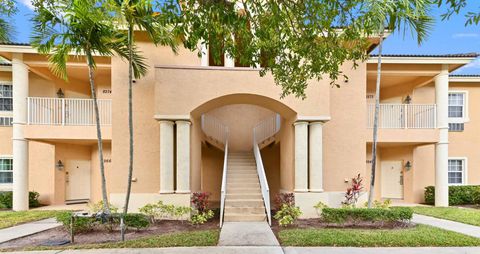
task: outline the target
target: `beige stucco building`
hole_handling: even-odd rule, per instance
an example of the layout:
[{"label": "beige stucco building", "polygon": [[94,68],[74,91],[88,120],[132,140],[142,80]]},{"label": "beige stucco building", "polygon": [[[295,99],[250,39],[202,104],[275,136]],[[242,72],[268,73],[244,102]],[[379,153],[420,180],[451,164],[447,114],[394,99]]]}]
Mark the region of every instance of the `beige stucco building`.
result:
[{"label": "beige stucco building", "polygon": [[[350,80],[339,88],[332,88],[328,79],[311,82],[306,92],[307,98],[303,100],[290,96],[280,99],[281,91],[271,76],[261,77],[257,68],[235,67],[235,61],[226,57],[223,66],[210,66],[207,48],[203,50],[205,56],[199,58],[196,52],[181,50],[176,56],[168,48],[156,47],[139,34],[139,48],[146,54],[150,68],[148,75],[134,83],[135,166],[131,206],[132,210],[158,200],[180,205],[189,205],[191,191],[210,191],[213,202],[225,205],[225,219],[235,220],[245,211],[265,215],[276,193],[294,191],[297,203],[306,217],[316,215],[313,207],[319,200],[331,206],[339,206],[352,177],[360,173],[367,184],[370,175],[373,111],[373,98],[376,76],[376,55],[352,70],[352,63],[341,67]],[[451,72],[475,59],[477,54],[452,55],[388,55],[383,58],[376,198],[408,203],[422,203],[424,186],[437,185],[437,206],[447,206],[447,185],[452,184],[480,184],[480,152],[476,147],[480,145],[480,105],[480,77],[448,76]],[[64,81],[54,76],[49,69],[47,60],[27,44],[0,44],[0,55],[9,61],[0,65],[0,190],[14,190],[14,210],[27,209],[26,192],[38,191],[43,204],[58,204],[101,201],[100,179],[93,106],[89,90],[87,69],[82,58],[72,58],[68,65],[69,82]],[[127,64],[119,58],[97,57],[98,67],[95,78],[100,105],[108,193],[111,203],[119,207],[123,204],[127,182],[128,158],[127,92],[128,72]]]}]

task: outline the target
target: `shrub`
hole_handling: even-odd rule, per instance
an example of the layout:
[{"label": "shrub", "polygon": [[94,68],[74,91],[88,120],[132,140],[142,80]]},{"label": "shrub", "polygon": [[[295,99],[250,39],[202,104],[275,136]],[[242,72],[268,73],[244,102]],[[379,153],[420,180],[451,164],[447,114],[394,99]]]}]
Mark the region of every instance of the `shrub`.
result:
[{"label": "shrub", "polygon": [[[387,199],[382,202],[383,201],[374,200],[372,204],[372,207],[375,208],[381,208],[385,209],[389,208],[391,204],[391,200],[389,199]],[[368,202],[365,202],[364,205],[364,207],[368,207]]]},{"label": "shrub", "polygon": [[352,183],[350,187],[347,190],[345,194],[345,200],[341,204],[345,207],[356,207],[356,205],[360,196],[361,192],[363,188],[363,179],[359,173],[355,178],[352,178]]},{"label": "shrub", "polygon": [[[103,209],[103,201],[100,201],[96,203],[91,204],[93,203],[88,204],[89,209],[91,213],[98,213],[102,211]],[[118,213],[118,208],[115,206],[109,203],[109,207],[111,214]]]},{"label": "shrub", "polygon": [[182,206],[166,205],[161,201],[156,202],[158,203],[148,204],[139,209],[140,212],[148,217],[153,224],[158,220],[169,218],[173,218],[178,220],[186,215],[191,212],[191,207]]},{"label": "shrub", "polygon": [[214,217],[214,212],[211,210],[207,210],[206,212],[194,213],[191,217],[191,222],[194,226],[195,225],[203,224],[209,220]]},{"label": "shrub", "polygon": [[318,216],[320,217],[322,216],[322,212],[324,208],[328,208],[328,206],[322,202],[320,200],[314,207],[316,210]]},{"label": "shrub", "polygon": [[[476,204],[480,204],[480,185],[459,185],[457,186],[449,186],[449,205],[459,205]],[[426,204],[434,204],[435,200],[435,186],[426,186],[425,189],[425,194],[424,196]]]},{"label": "shrub", "polygon": [[[12,191],[8,191],[6,192],[0,192],[0,208],[12,208],[13,202],[13,195]],[[38,200],[39,196],[40,196],[38,192],[31,191],[30,193],[29,191],[29,207],[31,208],[40,206],[40,204]]]},{"label": "shrub", "polygon": [[346,222],[399,222],[412,220],[411,219],[413,215],[413,210],[408,207],[397,207],[388,209],[380,208],[324,208],[322,211],[322,217],[325,222],[331,223],[342,224]]},{"label": "shrub", "polygon": [[137,230],[146,228],[150,226],[150,222],[148,218],[145,215],[137,213],[127,213],[124,218],[125,226],[126,224],[127,228],[134,228]]},{"label": "shrub", "polygon": [[[95,224],[96,220],[96,218],[78,217],[76,217],[74,222],[73,225],[73,232],[75,233],[91,231],[93,228]],[[63,212],[56,215],[56,220],[61,223],[62,223],[64,228],[69,231],[71,230],[71,218],[73,214],[72,212]]]},{"label": "shrub", "polygon": [[278,210],[274,216],[274,219],[278,220],[279,225],[282,226],[287,226],[295,223],[295,222],[302,213],[299,207],[296,207],[295,204],[294,194],[292,193],[281,193],[277,195],[276,199]]},{"label": "shrub", "polygon": [[214,212],[208,208],[209,203],[208,201],[210,194],[206,192],[194,192],[191,198],[191,202],[193,207],[191,217],[191,223],[195,225],[202,224],[203,224],[214,217]]}]

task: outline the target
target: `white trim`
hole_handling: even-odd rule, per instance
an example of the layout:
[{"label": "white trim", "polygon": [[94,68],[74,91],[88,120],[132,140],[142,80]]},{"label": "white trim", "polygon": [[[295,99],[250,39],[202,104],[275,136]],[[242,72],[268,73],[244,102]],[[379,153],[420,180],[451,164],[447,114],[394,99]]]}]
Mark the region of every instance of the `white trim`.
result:
[{"label": "white trim", "polygon": [[331,116],[324,115],[318,116],[303,116],[301,115],[297,117],[296,121],[299,122],[308,122],[323,121],[327,121],[331,120]]},{"label": "white trim", "polygon": [[[476,59],[475,57],[421,57],[423,56],[417,57],[413,56],[409,57],[396,56],[392,57],[393,56],[382,56],[382,63],[393,64],[467,64]],[[374,57],[368,57],[367,63],[378,63],[378,57],[376,56]]]},{"label": "white trim", "polygon": [[[0,191],[4,190],[2,189],[8,190],[8,189],[12,190],[13,186],[13,180],[12,183],[0,183]],[[10,171],[4,170],[0,170],[0,172],[12,172],[13,175],[13,155],[0,155],[0,159],[11,159],[12,161],[12,170]]]},{"label": "white trim", "polygon": [[190,121],[190,115],[162,115],[156,114],[158,115],[154,115],[154,119],[158,120],[159,121],[165,120],[170,121]]},{"label": "white trim", "polygon": [[[449,96],[451,94],[463,94],[464,98],[463,99],[464,106],[463,104],[463,118],[448,117],[448,122],[451,123],[466,123],[470,121],[469,116],[469,91],[467,90],[449,90],[448,92]],[[449,104],[448,107],[450,106]]]},{"label": "white trim", "polygon": [[480,82],[480,77],[457,77],[453,76],[455,77],[449,77],[449,81],[452,82]]},{"label": "white trim", "polygon": [[[450,186],[467,185],[468,185],[468,157],[448,157],[448,161],[453,160],[461,160],[463,161],[462,176],[462,183],[460,184],[447,184]],[[447,169],[448,171],[448,167],[447,165]],[[450,172],[449,170],[448,172]]]}]

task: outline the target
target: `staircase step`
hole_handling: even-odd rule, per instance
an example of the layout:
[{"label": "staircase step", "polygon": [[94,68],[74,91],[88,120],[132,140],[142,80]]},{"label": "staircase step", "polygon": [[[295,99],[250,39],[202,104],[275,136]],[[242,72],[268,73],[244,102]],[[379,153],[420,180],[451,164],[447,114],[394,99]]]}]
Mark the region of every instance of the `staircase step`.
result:
[{"label": "staircase step", "polygon": [[227,184],[227,190],[230,186],[230,188],[260,188],[260,184],[258,182],[254,183],[250,183],[234,182],[230,182],[228,183]]},{"label": "staircase step", "polygon": [[225,213],[242,214],[261,214],[265,215],[265,208],[263,207],[225,207]]},{"label": "staircase step", "polygon": [[227,222],[247,222],[264,221],[266,220],[266,216],[264,213],[263,215],[259,214],[250,215],[242,214],[224,214],[224,221]]},{"label": "staircase step", "polygon": [[241,193],[235,194],[231,193],[227,193],[226,198],[230,200],[245,200],[258,199],[262,199],[262,194],[260,193],[251,194]]},{"label": "staircase step", "polygon": [[225,206],[232,207],[264,207],[264,203],[262,199],[244,199],[240,200],[230,199],[226,199],[225,204]]},{"label": "staircase step", "polygon": [[227,177],[227,184],[230,183],[258,183],[258,178],[253,178],[235,177]]}]

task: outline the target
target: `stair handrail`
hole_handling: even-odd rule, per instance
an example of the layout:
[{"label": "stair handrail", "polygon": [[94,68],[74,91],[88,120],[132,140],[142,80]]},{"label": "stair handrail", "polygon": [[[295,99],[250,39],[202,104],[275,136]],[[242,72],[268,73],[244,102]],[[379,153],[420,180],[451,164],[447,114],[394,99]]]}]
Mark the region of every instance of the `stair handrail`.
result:
[{"label": "stair handrail", "polygon": [[223,225],[225,200],[226,196],[226,181],[228,166],[228,140],[229,132],[228,127],[226,127],[225,136],[225,137],[224,160],[222,178],[221,188],[220,209],[220,225],[219,223],[220,229]]},{"label": "stair handrail", "polygon": [[271,219],[270,196],[270,192],[268,183],[260,151],[259,144],[265,140],[275,135],[280,129],[280,115],[276,114],[274,117],[268,118],[262,121],[257,125],[253,129],[253,149],[256,165],[258,175],[261,188],[262,195],[269,225],[271,225]]}]

